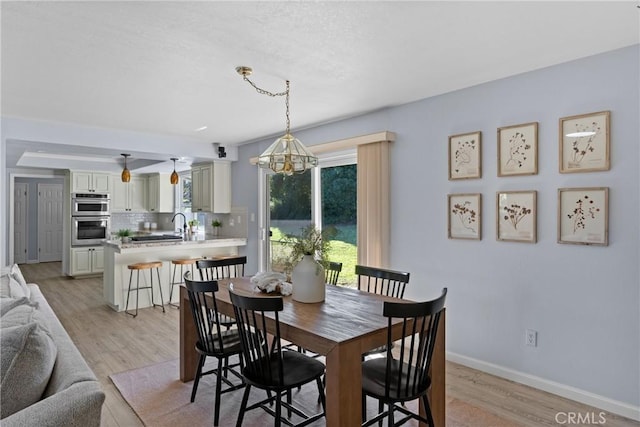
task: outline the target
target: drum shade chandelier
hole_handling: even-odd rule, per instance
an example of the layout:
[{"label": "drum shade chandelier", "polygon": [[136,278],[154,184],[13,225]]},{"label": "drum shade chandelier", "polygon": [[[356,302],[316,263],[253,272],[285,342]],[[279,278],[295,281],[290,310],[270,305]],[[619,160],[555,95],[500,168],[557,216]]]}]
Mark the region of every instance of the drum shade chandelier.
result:
[{"label": "drum shade chandelier", "polygon": [[236,70],[258,93],[272,97],[285,96],[286,114],[286,128],[285,135],[279,138],[265,151],[258,158],[258,166],[264,168],[268,168],[272,170],[276,173],[291,175],[295,173],[302,173],[318,165],[318,159],[303,145],[301,141],[292,135],[290,131],[289,102],[290,82],[286,80],[286,88],[284,92],[273,93],[260,88],[247,77],[252,74],[252,68],[245,66],[237,66]]},{"label": "drum shade chandelier", "polygon": [[129,154],[123,153],[120,155],[124,157],[124,169],[122,170],[121,177],[121,181],[125,183],[126,183],[130,182],[130,178],[131,178],[130,172],[127,168],[127,158],[131,155]]},{"label": "drum shade chandelier", "polygon": [[176,157],[170,159],[173,161],[173,166],[174,166],[172,174],[170,176],[170,181],[172,185],[174,185],[178,184],[179,180],[179,176],[177,172],[176,171],[175,163],[178,158],[174,158]]}]

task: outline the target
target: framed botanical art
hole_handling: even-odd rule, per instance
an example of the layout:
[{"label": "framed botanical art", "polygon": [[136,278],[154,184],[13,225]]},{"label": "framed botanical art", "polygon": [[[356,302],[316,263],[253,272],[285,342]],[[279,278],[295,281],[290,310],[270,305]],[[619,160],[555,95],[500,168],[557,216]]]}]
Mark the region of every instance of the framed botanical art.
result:
[{"label": "framed botanical art", "polygon": [[533,122],[524,124],[498,128],[498,176],[525,175],[533,175],[538,173],[537,163],[538,135],[538,122]]},{"label": "framed botanical art", "polygon": [[599,171],[605,171],[610,169],[610,111],[592,113],[562,118],[559,125],[559,146],[559,165],[560,173],[569,173]]},{"label": "framed botanical art", "polygon": [[448,194],[448,237],[451,239],[464,239],[481,240],[481,193],[471,193],[469,194]]},{"label": "framed botanical art", "polygon": [[502,241],[507,241],[533,243],[537,241],[537,191],[510,191],[508,192],[497,192],[496,199],[496,218],[497,240]]},{"label": "framed botanical art", "polygon": [[562,188],[558,190],[558,243],[608,246],[608,187],[598,187],[596,188]]},{"label": "framed botanical art", "polygon": [[449,136],[449,180],[481,178],[481,131],[476,132]]}]

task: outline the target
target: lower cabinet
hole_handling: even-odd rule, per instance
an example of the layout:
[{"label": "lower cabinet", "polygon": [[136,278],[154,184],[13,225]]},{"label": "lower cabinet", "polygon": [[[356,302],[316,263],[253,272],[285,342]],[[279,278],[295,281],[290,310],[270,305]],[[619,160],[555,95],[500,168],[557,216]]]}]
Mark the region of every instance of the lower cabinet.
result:
[{"label": "lower cabinet", "polygon": [[104,248],[100,246],[91,247],[71,248],[71,270],[70,275],[74,276],[78,275],[102,273],[104,270]]}]

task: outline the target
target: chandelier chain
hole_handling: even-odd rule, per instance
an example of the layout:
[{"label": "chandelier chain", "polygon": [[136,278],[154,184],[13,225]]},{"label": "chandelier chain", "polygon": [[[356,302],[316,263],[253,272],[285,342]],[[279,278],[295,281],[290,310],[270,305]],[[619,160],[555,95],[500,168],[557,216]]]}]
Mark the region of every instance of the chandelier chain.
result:
[{"label": "chandelier chain", "polygon": [[251,85],[258,93],[272,97],[285,96],[286,116],[286,134],[290,134],[290,126],[289,103],[289,90],[290,84],[288,79],[286,82],[286,90],[283,92],[278,92],[274,93],[266,90],[259,87],[250,80],[247,75],[243,75],[243,79]]}]

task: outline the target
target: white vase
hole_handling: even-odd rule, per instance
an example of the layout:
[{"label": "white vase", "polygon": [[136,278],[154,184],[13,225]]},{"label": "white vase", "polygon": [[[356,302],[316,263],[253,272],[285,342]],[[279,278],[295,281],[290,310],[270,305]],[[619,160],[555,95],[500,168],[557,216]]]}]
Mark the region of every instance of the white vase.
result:
[{"label": "white vase", "polygon": [[296,301],[306,303],[315,303],[324,301],[325,297],[325,275],[323,266],[316,261],[312,255],[304,255],[301,261],[294,268],[292,274],[292,283],[293,289],[292,298]]}]

